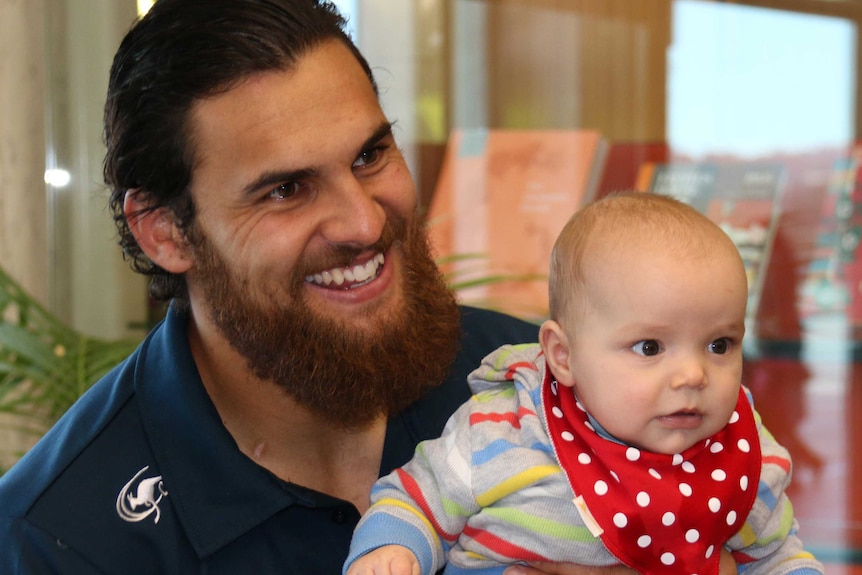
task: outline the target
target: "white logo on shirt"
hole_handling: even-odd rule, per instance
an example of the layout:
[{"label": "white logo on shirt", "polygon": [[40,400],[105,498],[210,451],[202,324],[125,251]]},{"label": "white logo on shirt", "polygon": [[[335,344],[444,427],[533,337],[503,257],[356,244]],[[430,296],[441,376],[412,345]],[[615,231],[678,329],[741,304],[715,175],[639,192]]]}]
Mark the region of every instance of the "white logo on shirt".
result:
[{"label": "white logo on shirt", "polygon": [[[138,482],[139,479],[150,466],[145,466],[120,490],[116,503],[116,509],[121,519],[128,522],[138,522],[143,520],[155,513],[154,523],[158,523],[160,518],[160,510],[158,504],[168,493],[164,488],[161,475],[143,479]],[[133,487],[137,483],[137,487]]]}]

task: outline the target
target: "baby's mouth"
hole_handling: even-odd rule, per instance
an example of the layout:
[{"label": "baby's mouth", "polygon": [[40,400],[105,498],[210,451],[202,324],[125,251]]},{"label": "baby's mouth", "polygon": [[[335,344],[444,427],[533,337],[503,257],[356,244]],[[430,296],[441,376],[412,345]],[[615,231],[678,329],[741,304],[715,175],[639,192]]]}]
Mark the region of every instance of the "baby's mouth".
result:
[{"label": "baby's mouth", "polygon": [[703,415],[700,411],[693,410],[682,410],[657,418],[666,426],[678,429],[690,429],[698,427],[703,419]]}]

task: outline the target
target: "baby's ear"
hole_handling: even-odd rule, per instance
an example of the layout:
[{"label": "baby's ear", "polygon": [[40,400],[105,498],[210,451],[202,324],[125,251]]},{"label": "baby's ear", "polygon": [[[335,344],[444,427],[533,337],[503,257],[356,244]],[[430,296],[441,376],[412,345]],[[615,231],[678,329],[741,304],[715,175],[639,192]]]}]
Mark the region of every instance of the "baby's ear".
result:
[{"label": "baby's ear", "polygon": [[142,251],[148,256],[151,261],[167,271],[176,274],[185,273],[191,267],[192,261],[189,256],[184,235],[177,226],[173,215],[167,207],[160,207],[150,210],[148,194],[140,189],[131,189],[126,192],[124,200],[124,213],[130,229]]},{"label": "baby's ear", "polygon": [[560,324],[552,320],[546,320],[540,328],[539,338],[548,366],[558,382],[564,386],[571,387],[575,384],[569,361],[571,357],[570,346],[570,340]]}]

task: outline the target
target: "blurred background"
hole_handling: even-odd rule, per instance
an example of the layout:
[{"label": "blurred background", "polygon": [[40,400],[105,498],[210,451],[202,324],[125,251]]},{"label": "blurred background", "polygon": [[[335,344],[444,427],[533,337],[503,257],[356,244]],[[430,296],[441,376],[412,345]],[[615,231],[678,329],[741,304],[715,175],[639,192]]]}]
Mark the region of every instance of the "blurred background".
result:
[{"label": "blurred background", "polygon": [[[862,370],[858,370],[862,332],[862,277],[858,249],[862,226],[859,26],[862,21],[862,0],[344,0],[337,3],[350,20],[350,31],[375,71],[385,112],[396,122],[396,135],[417,181],[422,207],[456,221],[468,205],[473,222],[459,228],[484,253],[502,245],[475,222],[476,210],[490,214],[498,203],[547,219],[550,207],[538,208],[543,198],[571,195],[573,210],[582,202],[625,187],[659,191],[658,169],[683,165],[711,173],[768,166],[774,176],[766,192],[738,184],[730,193],[718,175],[709,193],[724,198],[712,214],[738,225],[766,214],[759,238],[745,377],[767,426],[791,450],[796,466],[791,491],[804,538],[835,574],[848,573],[862,558],[862,455],[855,439],[862,439],[862,425],[854,415],[862,405]],[[134,0],[0,0],[0,267],[56,319],[85,338],[139,340],[163,312],[148,301],[145,280],[129,271],[115,242],[101,175],[103,153],[101,118],[110,61],[121,38],[148,3]],[[599,141],[587,156],[576,150],[556,163],[582,162],[589,176],[574,183],[554,176],[557,167],[531,143],[497,154],[497,135],[525,132],[595,135]],[[500,284],[496,297],[464,290],[463,296],[536,320],[542,317],[541,300],[527,313],[505,307],[518,285]],[[472,188],[457,182],[457,167],[466,158],[479,158],[486,177]],[[544,270],[546,254],[526,249],[516,257]],[[8,445],[29,441],[13,431],[0,437]],[[437,249],[459,252],[442,235]],[[501,190],[517,181],[516,201]],[[483,269],[490,272],[523,273],[525,269]]]}]

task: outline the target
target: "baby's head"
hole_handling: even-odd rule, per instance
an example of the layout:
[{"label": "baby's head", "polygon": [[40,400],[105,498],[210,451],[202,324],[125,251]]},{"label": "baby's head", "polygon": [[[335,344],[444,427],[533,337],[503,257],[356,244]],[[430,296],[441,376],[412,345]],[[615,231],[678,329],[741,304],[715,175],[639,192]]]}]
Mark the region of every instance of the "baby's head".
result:
[{"label": "baby's head", "polygon": [[573,386],[581,403],[605,429],[620,440],[655,452],[678,453],[725,426],[736,404],[741,374],[747,283],[744,266],[733,242],[719,227],[692,207],[667,197],[644,193],[626,193],[610,196],[586,206],[572,217],[559,236],[552,251],[549,280],[550,320],[543,325],[539,334],[551,371],[562,385]]}]

